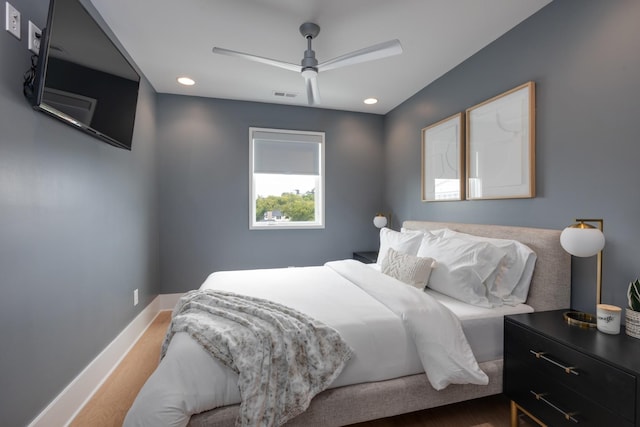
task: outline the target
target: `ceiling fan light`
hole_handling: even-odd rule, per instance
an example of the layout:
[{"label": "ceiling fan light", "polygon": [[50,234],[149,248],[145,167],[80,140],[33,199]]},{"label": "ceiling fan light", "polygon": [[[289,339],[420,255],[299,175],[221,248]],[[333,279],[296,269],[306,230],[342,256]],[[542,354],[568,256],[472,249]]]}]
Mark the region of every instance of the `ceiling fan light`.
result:
[{"label": "ceiling fan light", "polygon": [[310,68],[306,68],[301,71],[302,76],[306,79],[309,78],[313,78],[317,76],[318,73],[316,69]]}]

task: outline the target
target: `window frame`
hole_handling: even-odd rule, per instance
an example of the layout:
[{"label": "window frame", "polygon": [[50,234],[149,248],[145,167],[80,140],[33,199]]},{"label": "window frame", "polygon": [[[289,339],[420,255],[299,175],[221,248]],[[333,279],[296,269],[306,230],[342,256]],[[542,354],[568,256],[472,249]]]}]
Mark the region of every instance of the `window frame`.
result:
[{"label": "window frame", "polygon": [[[249,230],[273,230],[296,229],[325,229],[325,132],[283,129],[250,127],[249,134]],[[255,193],[255,158],[254,135],[257,132],[266,133],[315,136],[320,138],[319,147],[319,152],[318,185],[314,194],[315,210],[315,221],[277,222],[264,222],[256,221],[256,204],[257,196]],[[314,142],[306,141],[302,137],[300,142],[316,143]],[[283,142],[274,138],[273,141]]]}]

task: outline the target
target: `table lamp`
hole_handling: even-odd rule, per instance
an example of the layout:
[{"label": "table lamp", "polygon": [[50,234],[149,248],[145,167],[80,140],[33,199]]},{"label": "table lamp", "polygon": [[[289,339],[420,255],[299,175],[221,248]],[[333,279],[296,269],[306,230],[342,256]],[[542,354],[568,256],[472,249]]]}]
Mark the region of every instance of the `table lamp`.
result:
[{"label": "table lamp", "polygon": [[[590,257],[597,254],[596,305],[601,303],[602,273],[602,252],[605,242],[603,231],[603,219],[576,219],[577,223],[567,227],[562,232],[560,238],[560,242],[563,249],[573,256],[582,257]],[[597,321],[596,316],[586,313],[575,311],[564,312],[564,319],[570,324],[588,328],[596,326]],[[598,223],[598,228],[587,223]]]},{"label": "table lamp", "polygon": [[375,217],[373,219],[373,224],[378,228],[382,228],[386,226],[388,222],[386,215],[382,213],[376,213]]}]

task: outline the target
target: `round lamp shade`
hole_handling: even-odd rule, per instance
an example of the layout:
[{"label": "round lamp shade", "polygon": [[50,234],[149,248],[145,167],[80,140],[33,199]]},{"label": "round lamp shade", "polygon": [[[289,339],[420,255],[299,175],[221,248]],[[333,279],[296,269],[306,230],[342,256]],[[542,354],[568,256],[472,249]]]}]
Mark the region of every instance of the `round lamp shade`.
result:
[{"label": "round lamp shade", "polygon": [[605,239],[602,231],[588,224],[580,223],[568,227],[563,230],[560,237],[561,246],[570,254],[579,257],[589,257],[597,254],[604,247]]},{"label": "round lamp shade", "polygon": [[385,216],[381,215],[377,215],[373,218],[373,222],[376,227],[379,228],[385,227],[387,224],[387,219]]}]

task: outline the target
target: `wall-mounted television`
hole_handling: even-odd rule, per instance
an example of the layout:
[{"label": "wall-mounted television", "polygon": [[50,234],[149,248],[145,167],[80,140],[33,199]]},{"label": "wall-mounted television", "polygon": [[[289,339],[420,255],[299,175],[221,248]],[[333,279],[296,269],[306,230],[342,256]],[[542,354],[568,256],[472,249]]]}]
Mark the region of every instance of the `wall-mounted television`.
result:
[{"label": "wall-mounted television", "polygon": [[42,34],[39,54],[31,90],[25,91],[35,109],[42,111],[114,146],[130,150],[134,126],[140,78],[136,70],[79,0],[50,0],[47,22]]}]

